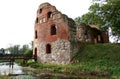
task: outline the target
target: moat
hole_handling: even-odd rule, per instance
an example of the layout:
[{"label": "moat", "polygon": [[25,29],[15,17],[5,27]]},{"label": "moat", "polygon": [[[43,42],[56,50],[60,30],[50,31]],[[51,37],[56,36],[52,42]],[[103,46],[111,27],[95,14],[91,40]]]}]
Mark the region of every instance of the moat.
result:
[{"label": "moat", "polygon": [[0,78],[7,79],[79,79],[79,77],[75,76],[68,75],[55,73],[49,73],[45,72],[41,71],[43,72],[39,71],[40,72],[35,71],[35,69],[31,69],[33,68],[19,66],[18,64],[14,63],[13,68],[12,69],[12,65],[11,67],[9,62],[1,62],[0,65]]},{"label": "moat", "polygon": [[[9,77],[13,79],[36,79],[38,78],[34,76],[30,73],[28,73],[24,71],[24,67],[19,66],[18,64],[14,63],[13,68],[12,67],[9,62],[4,62],[0,63],[0,76],[1,76],[5,77],[3,76],[9,76],[7,78],[9,79]],[[0,78],[1,78],[2,77],[0,77]]]}]

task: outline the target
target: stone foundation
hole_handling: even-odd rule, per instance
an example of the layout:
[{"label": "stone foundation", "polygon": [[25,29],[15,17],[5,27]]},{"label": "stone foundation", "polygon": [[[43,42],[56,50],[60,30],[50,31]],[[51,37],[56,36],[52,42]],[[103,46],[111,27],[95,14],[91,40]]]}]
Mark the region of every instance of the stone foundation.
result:
[{"label": "stone foundation", "polygon": [[[56,40],[58,41],[47,43],[43,43],[43,42],[38,44],[38,54],[37,52],[38,57],[38,61],[42,62],[40,63],[45,63],[60,64],[69,64],[70,62],[70,42],[65,40]],[[51,53],[47,54],[49,53],[46,53],[46,45],[49,44],[51,45]]]},{"label": "stone foundation", "polygon": [[77,48],[76,31],[76,25],[73,19],[69,18],[67,15],[63,14],[55,8],[56,7],[48,3],[44,3],[40,5],[37,11],[37,16],[35,21],[34,34],[34,48],[33,53],[36,58],[37,56],[37,61],[43,63],[45,63],[50,64],[48,63],[55,64],[69,64],[72,59],[76,53],[77,52]]}]

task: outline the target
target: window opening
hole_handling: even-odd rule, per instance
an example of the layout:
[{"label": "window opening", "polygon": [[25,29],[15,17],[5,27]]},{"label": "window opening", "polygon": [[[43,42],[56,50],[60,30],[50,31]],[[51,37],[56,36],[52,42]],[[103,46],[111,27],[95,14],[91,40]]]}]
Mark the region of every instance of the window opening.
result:
[{"label": "window opening", "polygon": [[51,46],[52,45],[48,44],[46,46],[46,53],[49,54],[51,53]]},{"label": "window opening", "polygon": [[35,48],[34,59],[36,62],[37,60],[37,48]]},{"label": "window opening", "polygon": [[37,39],[38,38],[37,31],[35,31],[35,39]]},{"label": "window opening", "polygon": [[36,23],[38,23],[38,18],[36,18]]},{"label": "window opening", "polygon": [[47,17],[48,19],[52,17],[52,12],[48,12],[47,15]]},{"label": "window opening", "polygon": [[45,18],[43,18],[43,22],[45,22]]},{"label": "window opening", "polygon": [[42,23],[42,19],[40,19],[40,25]]},{"label": "window opening", "polygon": [[42,13],[42,9],[39,9],[39,13]]},{"label": "window opening", "polygon": [[56,35],[56,26],[54,25],[52,25],[51,30],[51,35]]}]

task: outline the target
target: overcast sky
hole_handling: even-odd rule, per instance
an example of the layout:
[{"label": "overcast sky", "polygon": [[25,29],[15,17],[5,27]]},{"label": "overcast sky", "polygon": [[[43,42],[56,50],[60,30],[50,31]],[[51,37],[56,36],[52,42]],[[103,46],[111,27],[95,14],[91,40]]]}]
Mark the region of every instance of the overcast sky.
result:
[{"label": "overcast sky", "polygon": [[38,7],[41,3],[48,2],[53,5],[56,6],[57,9],[63,13],[69,16],[69,17],[74,19],[75,18],[79,16],[83,15],[83,14],[88,12],[88,9],[91,4],[92,0],[0,0],[0,48],[5,48],[11,46],[9,45],[14,45],[18,44],[21,45],[30,43],[34,38],[34,24],[36,16],[36,14]]}]

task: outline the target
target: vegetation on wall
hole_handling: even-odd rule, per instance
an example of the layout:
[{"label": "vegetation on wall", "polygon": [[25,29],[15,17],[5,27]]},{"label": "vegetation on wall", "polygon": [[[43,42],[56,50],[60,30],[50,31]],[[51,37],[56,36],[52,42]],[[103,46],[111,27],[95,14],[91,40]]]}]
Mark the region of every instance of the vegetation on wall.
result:
[{"label": "vegetation on wall", "polygon": [[85,23],[89,25],[96,25],[101,26],[99,27],[103,30],[108,30],[108,28],[111,28],[112,32],[110,33],[113,35],[117,38],[116,41],[120,40],[120,23],[119,25],[120,21],[120,17],[119,19],[120,15],[120,7],[119,3],[120,5],[120,0],[93,0],[93,4],[89,7],[89,12],[85,14],[81,17],[78,17],[75,19],[76,23],[80,23],[81,22]]}]

